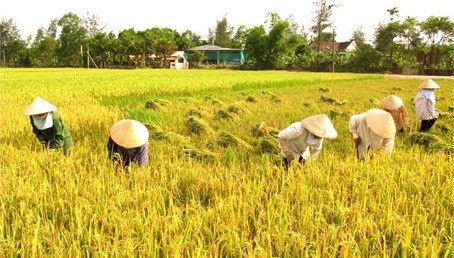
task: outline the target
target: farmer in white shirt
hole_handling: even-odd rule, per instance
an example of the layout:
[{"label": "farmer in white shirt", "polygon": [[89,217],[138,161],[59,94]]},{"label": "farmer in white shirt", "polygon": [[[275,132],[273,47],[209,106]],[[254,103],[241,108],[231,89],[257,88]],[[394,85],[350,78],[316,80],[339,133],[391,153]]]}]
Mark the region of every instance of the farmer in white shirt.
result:
[{"label": "farmer in white shirt", "polygon": [[395,139],[396,127],[392,115],[384,110],[376,109],[369,109],[367,112],[351,116],[349,123],[349,130],[352,134],[355,145],[356,156],[360,160],[364,159],[366,153],[372,149],[382,149],[388,154],[392,153]]},{"label": "farmer in white shirt", "polygon": [[414,102],[417,116],[421,121],[421,126],[419,132],[428,132],[434,124],[438,117],[439,117],[439,113],[435,109],[436,100],[434,90],[441,87],[431,79],[426,79],[419,87],[420,90],[414,99],[413,104]]},{"label": "farmer in white shirt", "polygon": [[279,132],[278,137],[281,149],[281,153],[284,158],[284,164],[287,168],[294,159],[301,163],[305,163],[309,157],[313,160],[315,160],[321,151],[324,138],[333,139],[337,137],[337,133],[327,115],[323,114],[319,114],[305,118],[302,121],[293,123],[283,130]]}]

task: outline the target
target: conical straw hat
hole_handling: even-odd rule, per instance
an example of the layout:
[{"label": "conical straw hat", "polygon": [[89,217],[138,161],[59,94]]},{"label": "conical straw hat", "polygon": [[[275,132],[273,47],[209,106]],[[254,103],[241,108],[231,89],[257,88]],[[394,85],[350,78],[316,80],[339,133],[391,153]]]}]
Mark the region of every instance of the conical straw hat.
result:
[{"label": "conical straw hat", "polygon": [[110,134],[111,137],[114,142],[119,145],[126,148],[133,148],[138,147],[144,144],[148,141],[149,133],[146,127],[141,123],[135,120],[131,120],[122,120],[117,122],[111,127]]},{"label": "conical straw hat", "polygon": [[333,125],[330,120],[326,114],[318,114],[320,115],[316,115],[305,118],[302,121],[303,127],[307,129],[308,131],[317,136],[324,138],[333,139],[337,137],[337,133]]},{"label": "conical straw hat", "polygon": [[440,88],[440,86],[432,80],[428,78],[428,79],[425,80],[419,87],[419,89],[435,89]]},{"label": "conical straw hat", "polygon": [[402,99],[394,95],[390,95],[381,100],[382,107],[389,110],[394,110],[400,108],[403,104],[403,103]]},{"label": "conical straw hat", "polygon": [[395,136],[396,130],[395,124],[391,114],[383,110],[377,109],[371,109],[366,112],[366,121],[369,128],[376,134],[384,138],[391,138]]},{"label": "conical straw hat", "polygon": [[24,115],[34,115],[51,112],[52,111],[54,111],[58,108],[45,100],[39,97],[36,97],[34,100],[24,113]]}]

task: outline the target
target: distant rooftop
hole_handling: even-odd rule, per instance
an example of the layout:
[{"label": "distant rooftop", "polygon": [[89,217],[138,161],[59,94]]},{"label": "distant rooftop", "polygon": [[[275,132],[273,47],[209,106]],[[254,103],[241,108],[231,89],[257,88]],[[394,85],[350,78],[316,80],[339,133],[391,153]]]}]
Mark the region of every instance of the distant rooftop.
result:
[{"label": "distant rooftop", "polygon": [[203,46],[199,46],[189,49],[185,50],[188,51],[241,51],[241,49],[237,49],[225,48],[219,46],[213,45],[201,45]]}]

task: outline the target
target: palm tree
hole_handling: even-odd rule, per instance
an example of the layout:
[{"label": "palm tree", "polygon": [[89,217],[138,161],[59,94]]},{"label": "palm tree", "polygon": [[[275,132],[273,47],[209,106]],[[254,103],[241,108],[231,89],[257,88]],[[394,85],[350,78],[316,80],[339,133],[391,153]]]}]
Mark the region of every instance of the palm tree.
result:
[{"label": "palm tree", "polygon": [[393,7],[391,8],[386,10],[390,15],[390,21],[393,21],[394,15],[397,16],[399,15],[397,13],[399,12],[397,8],[398,7]]}]

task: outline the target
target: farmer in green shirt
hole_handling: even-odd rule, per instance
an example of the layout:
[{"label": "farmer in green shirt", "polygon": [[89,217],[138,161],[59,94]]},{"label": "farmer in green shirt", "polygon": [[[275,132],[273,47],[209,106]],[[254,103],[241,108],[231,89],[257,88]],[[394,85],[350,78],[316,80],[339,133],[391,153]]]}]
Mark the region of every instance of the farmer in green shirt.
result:
[{"label": "farmer in green shirt", "polygon": [[40,97],[36,97],[32,103],[24,113],[24,115],[30,116],[30,121],[34,133],[42,145],[44,150],[48,148],[53,149],[62,150],[65,155],[69,154],[71,149],[74,145],[69,129],[63,122],[59,114],[54,111],[58,108],[56,107]]}]

